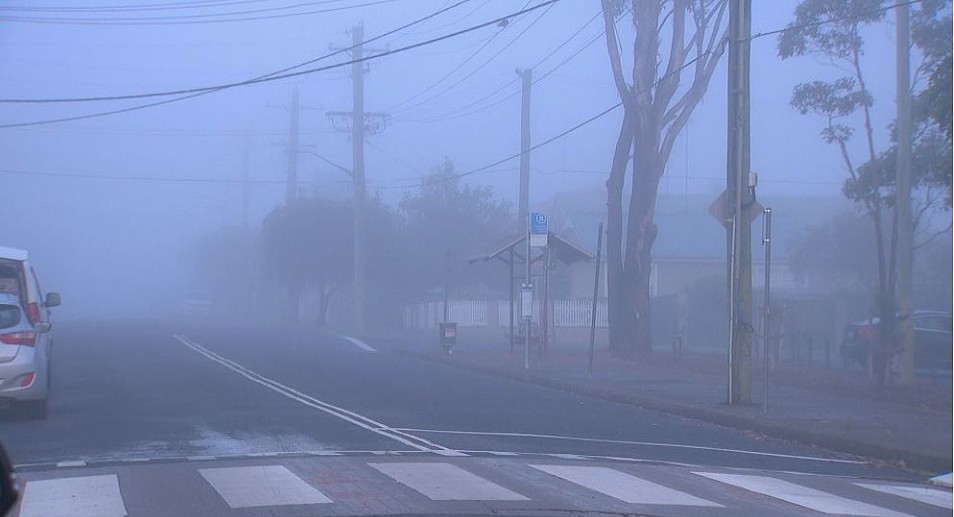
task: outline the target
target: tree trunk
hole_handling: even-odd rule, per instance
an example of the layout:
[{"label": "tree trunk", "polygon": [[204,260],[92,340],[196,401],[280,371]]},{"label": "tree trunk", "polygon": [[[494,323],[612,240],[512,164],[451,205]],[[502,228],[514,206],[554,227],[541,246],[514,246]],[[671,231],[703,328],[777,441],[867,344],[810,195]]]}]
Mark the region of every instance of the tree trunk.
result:
[{"label": "tree trunk", "polygon": [[627,165],[629,161],[629,153],[632,147],[635,115],[628,107],[624,98],[624,115],[614,154],[610,176],[606,183],[607,191],[607,291],[609,335],[609,348],[617,353],[627,349],[627,332],[624,323],[632,312],[632,299],[626,295],[623,262],[622,252],[623,212],[622,208],[623,190]]},{"label": "tree trunk", "polygon": [[627,296],[633,301],[627,325],[627,339],[632,350],[639,353],[648,353],[652,351],[650,298],[650,282],[652,267],[652,249],[657,233],[654,217],[658,180],[660,173],[658,169],[659,157],[658,153],[659,131],[654,122],[652,115],[641,117],[636,127],[634,151],[634,165],[632,191],[629,210],[626,256],[624,261]]}]

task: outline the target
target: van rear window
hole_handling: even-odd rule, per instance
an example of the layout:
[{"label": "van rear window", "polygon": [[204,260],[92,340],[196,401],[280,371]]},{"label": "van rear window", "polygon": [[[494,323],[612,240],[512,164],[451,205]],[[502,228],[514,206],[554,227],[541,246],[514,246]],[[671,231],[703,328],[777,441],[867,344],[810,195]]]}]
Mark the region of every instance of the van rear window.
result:
[{"label": "van rear window", "polygon": [[11,305],[0,305],[0,329],[4,329],[12,327],[16,325],[20,322],[21,312],[19,307]]}]

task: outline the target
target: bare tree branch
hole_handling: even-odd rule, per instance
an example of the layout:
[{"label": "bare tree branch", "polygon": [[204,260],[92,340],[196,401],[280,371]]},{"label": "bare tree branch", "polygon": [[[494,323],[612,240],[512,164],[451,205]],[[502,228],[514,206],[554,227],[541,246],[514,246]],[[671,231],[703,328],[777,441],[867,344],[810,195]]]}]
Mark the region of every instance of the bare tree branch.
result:
[{"label": "bare tree branch", "polygon": [[663,76],[657,83],[654,104],[658,116],[667,108],[679,85],[680,74],[675,72],[685,64],[685,54],[683,50],[683,42],[685,35],[686,0],[674,0],[671,41],[669,59]]},{"label": "bare tree branch", "polygon": [[913,245],[912,249],[915,250],[919,249],[929,244],[938,237],[952,231],[952,225],[953,224],[949,223],[946,228],[939,230],[935,232],[929,236],[923,241],[914,245]]},{"label": "bare tree branch", "polygon": [[607,48],[614,80],[621,99],[625,104],[630,96],[631,89],[626,82],[622,71],[619,44],[615,28],[615,20],[611,0],[602,0],[602,8]]}]

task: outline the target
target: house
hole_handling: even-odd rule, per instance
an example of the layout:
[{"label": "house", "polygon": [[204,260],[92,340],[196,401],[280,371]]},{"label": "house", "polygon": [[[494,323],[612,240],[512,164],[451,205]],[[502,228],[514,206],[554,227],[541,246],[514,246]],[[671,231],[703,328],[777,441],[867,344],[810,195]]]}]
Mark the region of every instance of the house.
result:
[{"label": "house", "polygon": [[[722,346],[726,327],[727,238],[725,228],[707,211],[715,196],[659,194],[655,216],[658,232],[653,248],[653,260],[650,281],[650,293],[653,300],[654,342],[665,343],[678,336],[698,346]],[[822,222],[836,214],[852,208],[848,201],[839,197],[775,197],[760,199],[761,204],[773,208],[771,283],[772,308],[778,319],[779,333],[810,335],[821,343],[836,341],[848,318],[848,301],[835,299],[830,280],[795,274],[789,262],[792,238],[805,228]],[[606,201],[604,188],[560,194],[536,209],[548,212],[555,232],[584,249],[596,251],[599,224],[606,221]],[[553,295],[572,299],[592,297],[596,263],[574,263],[565,274],[567,279]],[[760,321],[765,273],[764,250],[761,240],[762,216],[753,221],[752,257],[753,321]],[[606,294],[606,254],[605,236],[600,268],[601,296]]]}]

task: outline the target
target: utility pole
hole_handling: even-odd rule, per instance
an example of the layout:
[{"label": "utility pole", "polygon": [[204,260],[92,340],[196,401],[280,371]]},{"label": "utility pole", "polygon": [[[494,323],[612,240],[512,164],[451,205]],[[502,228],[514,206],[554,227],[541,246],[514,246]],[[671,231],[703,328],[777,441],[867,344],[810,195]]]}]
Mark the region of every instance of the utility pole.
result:
[{"label": "utility pole", "polygon": [[530,149],[531,145],[530,128],[530,95],[532,83],[532,69],[517,69],[516,72],[522,80],[521,129],[520,179],[518,209],[518,220],[522,219],[524,225],[522,229],[526,239],[525,280],[522,291],[524,298],[529,298],[529,302],[523,301],[525,305],[529,303],[529,312],[525,313],[525,369],[529,369],[529,350],[531,345],[532,327],[532,302],[533,284],[531,275],[532,259],[531,261],[532,250],[530,239],[529,188],[530,184]]},{"label": "utility pole", "polygon": [[298,197],[298,165],[299,155],[306,146],[300,145],[300,132],[299,127],[300,111],[303,109],[314,109],[300,106],[299,97],[299,91],[296,86],[292,92],[291,101],[290,105],[286,106],[278,105],[268,105],[269,108],[287,109],[289,113],[289,127],[286,152],[288,157],[287,168],[286,191],[286,205]]},{"label": "utility pole", "polygon": [[352,27],[352,45],[349,49],[352,61],[352,79],[353,95],[351,112],[327,112],[334,125],[337,120],[349,120],[352,143],[352,165],[354,214],[353,287],[353,315],[352,324],[354,333],[360,335],[365,331],[366,290],[367,220],[367,201],[364,156],[364,147],[365,133],[377,133],[384,129],[388,116],[382,113],[365,113],[364,84],[364,51],[375,52],[383,51],[378,49],[363,49],[364,26],[362,22]]},{"label": "utility pole", "polygon": [[751,268],[751,210],[754,203],[754,185],[750,185],[750,107],[749,80],[751,17],[751,0],[729,0],[728,104],[728,125],[726,211],[732,221],[727,231],[729,275],[729,291],[728,400],[728,404],[746,404],[752,402],[751,383],[752,339]]},{"label": "utility pole", "polygon": [[[517,69],[516,73],[521,77],[522,83],[521,128],[520,180],[519,189],[518,217],[523,219],[524,223],[529,225],[529,205],[530,159],[531,136],[530,131],[530,98],[532,82],[532,69]],[[529,233],[529,226],[527,227],[525,233]],[[529,282],[529,275],[527,281]]]},{"label": "utility pole", "polygon": [[896,290],[898,298],[898,309],[901,316],[899,324],[902,347],[900,365],[900,381],[902,385],[909,385],[913,379],[914,350],[912,321],[910,317],[912,309],[912,273],[913,227],[911,208],[911,186],[912,122],[910,89],[909,18],[909,5],[901,4],[896,9],[896,44],[897,78],[896,90],[897,126],[898,136],[897,140],[896,193],[897,201],[895,205],[897,230],[896,236]]}]

